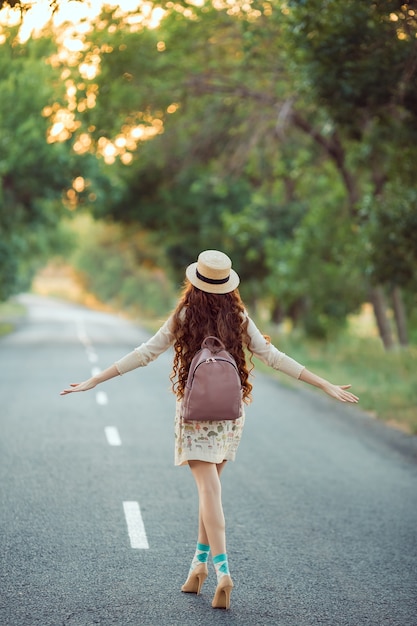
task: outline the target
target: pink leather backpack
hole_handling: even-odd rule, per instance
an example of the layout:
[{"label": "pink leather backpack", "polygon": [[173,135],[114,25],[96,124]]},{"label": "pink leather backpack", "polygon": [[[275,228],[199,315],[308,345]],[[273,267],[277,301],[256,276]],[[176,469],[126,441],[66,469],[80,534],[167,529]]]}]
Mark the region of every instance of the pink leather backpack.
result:
[{"label": "pink leather backpack", "polygon": [[216,337],[210,336],[204,339],[199,350],[192,360],[189,371],[183,399],[181,417],[187,422],[213,420],[217,421],[228,420],[234,420],[240,417],[242,408],[242,387],[239,372],[234,358],[225,348],[224,344]]}]

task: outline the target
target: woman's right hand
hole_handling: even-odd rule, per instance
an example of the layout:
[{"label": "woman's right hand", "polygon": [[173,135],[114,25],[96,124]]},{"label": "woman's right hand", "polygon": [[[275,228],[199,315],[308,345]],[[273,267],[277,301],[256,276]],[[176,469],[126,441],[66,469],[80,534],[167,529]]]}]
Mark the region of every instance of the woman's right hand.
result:
[{"label": "woman's right hand", "polygon": [[97,386],[97,385],[120,375],[115,363],[106,369],[100,372],[94,376],[87,380],[81,383],[73,383],[67,388],[60,392],[60,395],[66,395],[71,393],[78,392],[87,391]]},{"label": "woman's right hand", "polygon": [[76,392],[80,392],[89,390],[94,388],[98,384],[95,378],[93,377],[81,383],[76,383],[70,384],[70,387],[65,389],[59,393],[61,395],[65,395]]}]

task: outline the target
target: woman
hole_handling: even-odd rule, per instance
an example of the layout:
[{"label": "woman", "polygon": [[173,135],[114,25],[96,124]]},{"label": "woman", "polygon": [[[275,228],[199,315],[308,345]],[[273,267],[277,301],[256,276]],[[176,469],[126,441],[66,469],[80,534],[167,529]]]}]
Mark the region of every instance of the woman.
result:
[{"label": "woman", "polygon": [[172,386],[177,398],[175,424],[175,465],[189,465],[196,483],[199,497],[199,518],[197,548],[186,580],[181,591],[199,594],[208,573],[207,562],[211,550],[217,577],[217,586],[212,603],[213,608],[229,608],[233,583],[230,576],[226,547],[225,522],[222,505],[220,477],[227,461],[234,460],[241,437],[245,418],[243,408],[241,416],[235,420],[196,422],[185,422],[181,417],[181,406],[190,363],[205,337],[213,335],[219,338],[235,359],[241,379],[243,403],[250,403],[252,385],[248,381],[249,371],[245,357],[244,348],[272,367],[316,387],[339,401],[356,403],[359,399],[347,390],[351,385],[335,385],[319,377],[277,349],[262,335],[246,312],[238,291],[239,277],[232,268],[230,258],[220,251],[208,250],[200,254],[197,261],[186,269],[186,283],[181,297],[174,312],[154,336],[105,370],[82,383],[74,384],[62,391],[61,395],[92,389],[98,384],[139,367],[145,366],[173,345],[174,355]]}]

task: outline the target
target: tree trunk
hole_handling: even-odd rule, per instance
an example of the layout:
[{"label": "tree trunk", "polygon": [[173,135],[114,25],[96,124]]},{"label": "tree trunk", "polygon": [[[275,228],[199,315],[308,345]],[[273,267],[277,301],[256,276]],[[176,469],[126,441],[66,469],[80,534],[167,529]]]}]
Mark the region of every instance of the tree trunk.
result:
[{"label": "tree trunk", "polygon": [[291,320],[294,327],[298,327],[301,319],[303,315],[307,309],[307,303],[305,298],[300,298],[294,302],[289,308],[287,312],[289,317]]},{"label": "tree trunk", "polygon": [[407,322],[406,313],[401,289],[397,286],[395,286],[392,291],[392,300],[395,319],[396,323],[397,331],[399,342],[401,346],[407,346],[409,343],[408,339]]},{"label": "tree trunk", "polygon": [[329,137],[325,136],[311,125],[310,122],[295,110],[292,110],[292,119],[295,126],[310,135],[313,140],[325,150],[328,156],[334,163],[343,181],[347,194],[350,216],[355,219],[358,215],[358,209],[357,205],[360,197],[360,194],[357,181],[357,177],[351,172],[346,164],[345,154],[345,150],[336,132]]},{"label": "tree trunk", "polygon": [[271,313],[271,320],[274,324],[279,325],[283,322],[285,317],[285,313],[282,306],[281,306],[279,302],[275,301],[273,305]]},{"label": "tree trunk", "polygon": [[382,287],[378,286],[379,287],[372,287],[370,291],[370,300],[373,306],[375,316],[380,336],[386,350],[390,350],[394,348],[394,343],[391,328],[387,314],[385,299]]}]

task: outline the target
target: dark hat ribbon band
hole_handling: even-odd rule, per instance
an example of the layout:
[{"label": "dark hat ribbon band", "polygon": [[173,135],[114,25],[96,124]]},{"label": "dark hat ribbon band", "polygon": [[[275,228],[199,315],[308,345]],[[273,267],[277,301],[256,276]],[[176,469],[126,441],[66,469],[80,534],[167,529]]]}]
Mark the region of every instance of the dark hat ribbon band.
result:
[{"label": "dark hat ribbon band", "polygon": [[228,282],[229,281],[230,275],[223,279],[211,279],[206,277],[199,273],[199,272],[196,268],[196,275],[198,279],[206,283],[211,284],[224,284]]}]

